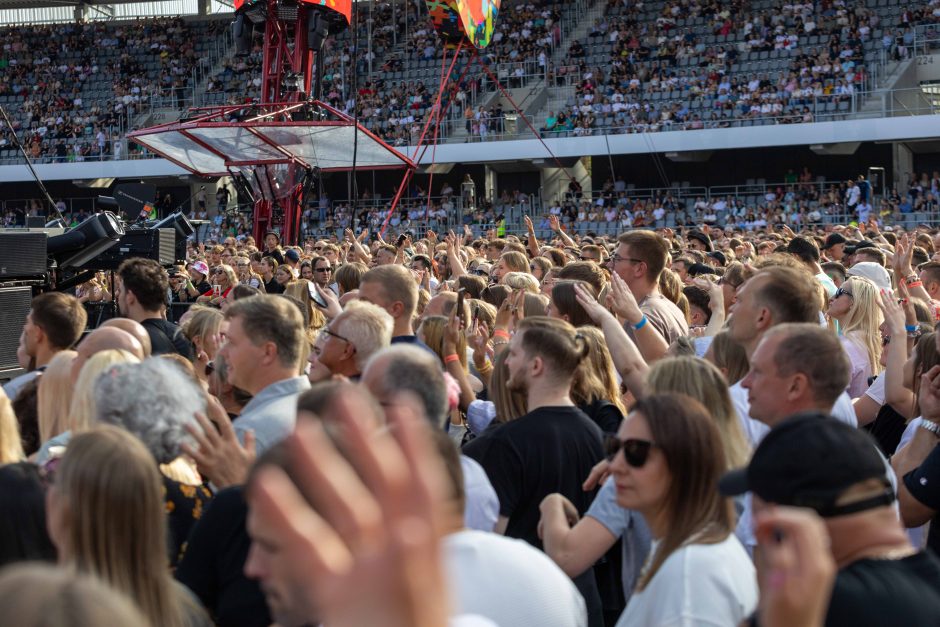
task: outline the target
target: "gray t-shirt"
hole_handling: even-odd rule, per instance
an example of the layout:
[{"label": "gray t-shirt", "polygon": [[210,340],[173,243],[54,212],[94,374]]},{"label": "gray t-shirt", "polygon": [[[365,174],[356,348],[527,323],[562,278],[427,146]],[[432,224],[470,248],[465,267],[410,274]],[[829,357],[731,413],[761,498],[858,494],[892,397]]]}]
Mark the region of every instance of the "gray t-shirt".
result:
[{"label": "gray t-shirt", "polygon": [[625,509],[617,504],[615,487],[613,479],[608,479],[601,488],[585,515],[596,519],[615,536],[622,539],[622,577],[625,599],[629,601],[651,547],[651,534],[645,519],[637,512]]},{"label": "gray t-shirt", "polygon": [[[689,336],[689,329],[687,321],[684,315],[677,305],[658,292],[655,292],[647,296],[639,305],[642,312],[647,318],[649,323],[657,330],[670,346],[679,336]],[[626,331],[631,339],[635,341],[635,332],[632,325],[626,324]]]}]

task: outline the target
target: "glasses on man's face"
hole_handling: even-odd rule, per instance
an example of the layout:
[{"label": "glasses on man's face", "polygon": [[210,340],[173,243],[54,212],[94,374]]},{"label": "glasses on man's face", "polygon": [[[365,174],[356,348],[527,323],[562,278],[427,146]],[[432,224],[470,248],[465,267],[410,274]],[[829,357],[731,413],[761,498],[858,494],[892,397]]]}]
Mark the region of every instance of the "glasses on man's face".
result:
[{"label": "glasses on man's face", "polygon": [[329,266],[325,267],[323,267],[315,268],[314,272],[324,273],[328,273],[332,271],[332,268]]},{"label": "glasses on man's face", "polygon": [[651,448],[655,445],[652,441],[637,439],[631,439],[621,440],[614,436],[609,435],[605,437],[605,445],[607,460],[612,461],[622,450],[626,461],[631,467],[638,468],[642,468],[647,461]]},{"label": "glasses on man's face", "polygon": [[854,295],[843,287],[838,288],[833,297],[833,300],[837,299],[842,296],[845,295],[854,300]]},{"label": "glasses on man's face", "polygon": [[351,344],[350,340],[332,331],[328,328],[324,328],[323,333],[329,336],[337,339]]},{"label": "glasses on man's face", "polygon": [[611,255],[607,263],[616,264],[622,261],[628,261],[634,263],[644,263],[644,261],[639,259],[634,258],[622,257],[615,253],[616,254]]}]

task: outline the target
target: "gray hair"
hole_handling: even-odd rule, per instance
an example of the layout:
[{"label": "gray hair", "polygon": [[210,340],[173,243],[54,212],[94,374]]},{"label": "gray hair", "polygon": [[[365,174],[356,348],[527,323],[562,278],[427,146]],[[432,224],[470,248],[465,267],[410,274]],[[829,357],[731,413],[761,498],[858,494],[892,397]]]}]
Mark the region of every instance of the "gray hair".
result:
[{"label": "gray hair", "polygon": [[160,464],[170,463],[180,455],[180,445],[189,438],[183,425],[195,423],[194,412],[206,412],[206,400],[201,390],[181,368],[170,360],[157,357],[147,359],[138,364],[119,364],[105,370],[94,382],[97,421],[123,428],[141,440]]},{"label": "gray hair", "polygon": [[355,360],[356,366],[361,372],[372,355],[390,345],[394,322],[390,314],[382,308],[364,301],[352,301],[347,305],[346,309],[335,318],[334,324],[338,332],[345,337],[356,349]]},{"label": "gray hair", "polygon": [[384,394],[401,391],[414,392],[421,400],[427,417],[434,425],[441,425],[448,413],[449,405],[448,392],[440,360],[436,355],[429,351],[412,345],[398,344],[377,352],[368,362],[365,370],[372,368],[381,360],[380,379]]}]

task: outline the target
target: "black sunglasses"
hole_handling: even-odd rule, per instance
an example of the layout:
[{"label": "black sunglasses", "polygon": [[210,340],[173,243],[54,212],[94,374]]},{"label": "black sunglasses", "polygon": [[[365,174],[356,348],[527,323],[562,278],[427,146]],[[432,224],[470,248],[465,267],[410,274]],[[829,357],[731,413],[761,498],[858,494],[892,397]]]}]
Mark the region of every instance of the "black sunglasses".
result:
[{"label": "black sunglasses", "polygon": [[612,462],[617,454],[622,451],[626,461],[629,465],[635,468],[642,468],[648,460],[649,453],[654,443],[648,440],[632,439],[621,440],[614,436],[609,435],[605,437],[605,447],[607,459]]},{"label": "black sunglasses", "polygon": [[854,300],[854,295],[843,287],[839,287],[833,296],[833,301],[843,295],[847,295]]},{"label": "black sunglasses", "polygon": [[211,361],[206,364],[205,369],[205,373],[207,377],[212,375],[214,371],[215,367],[214,366],[214,362]]},{"label": "black sunglasses", "polygon": [[318,272],[331,272],[333,268],[329,267],[324,267],[326,268],[317,268],[313,271]]}]

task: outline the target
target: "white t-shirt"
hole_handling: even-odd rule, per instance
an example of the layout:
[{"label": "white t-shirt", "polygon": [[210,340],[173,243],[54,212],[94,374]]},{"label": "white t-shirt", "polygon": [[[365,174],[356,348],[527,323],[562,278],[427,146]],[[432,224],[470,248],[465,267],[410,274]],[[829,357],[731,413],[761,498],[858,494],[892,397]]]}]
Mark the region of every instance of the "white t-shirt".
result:
[{"label": "white t-shirt", "polygon": [[[734,535],[730,533],[727,539],[717,544],[693,544],[682,547],[669,556],[644,590],[633,594],[615,627],[680,626],[737,626],[756,609],[758,598],[758,590],[755,569],[747,553]],[[657,544],[654,540],[653,552]]]},{"label": "white t-shirt", "polygon": [[449,581],[454,614],[472,614],[482,616],[501,626],[524,627],[581,627],[587,625],[587,614],[584,600],[572,581],[547,555],[523,541],[492,533],[464,530],[444,537],[445,564]]}]

